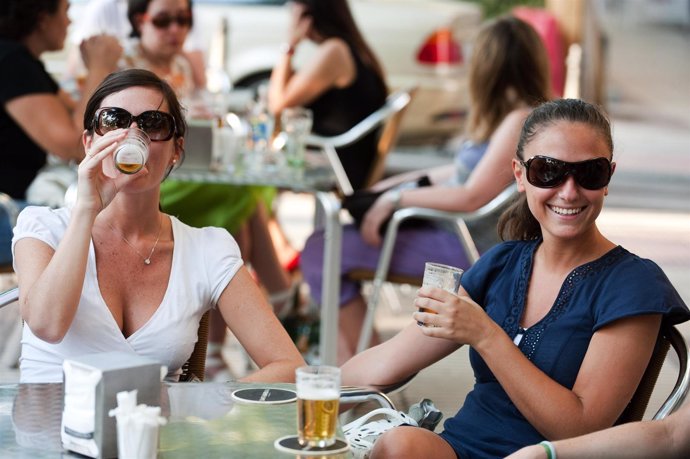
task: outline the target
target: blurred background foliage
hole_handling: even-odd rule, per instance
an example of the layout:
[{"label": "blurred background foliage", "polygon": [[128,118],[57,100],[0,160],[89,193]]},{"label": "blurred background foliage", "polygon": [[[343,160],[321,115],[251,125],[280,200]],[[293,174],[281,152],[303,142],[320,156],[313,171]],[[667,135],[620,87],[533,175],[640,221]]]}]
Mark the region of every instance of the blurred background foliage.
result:
[{"label": "blurred background foliage", "polygon": [[479,4],[483,10],[483,17],[486,19],[510,12],[513,8],[517,6],[544,7],[545,0],[464,0]]}]

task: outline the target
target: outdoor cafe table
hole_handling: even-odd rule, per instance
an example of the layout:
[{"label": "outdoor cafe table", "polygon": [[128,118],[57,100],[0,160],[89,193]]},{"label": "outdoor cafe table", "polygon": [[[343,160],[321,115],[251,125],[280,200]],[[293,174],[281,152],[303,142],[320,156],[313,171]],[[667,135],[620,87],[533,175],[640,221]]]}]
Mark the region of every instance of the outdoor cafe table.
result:
[{"label": "outdoor cafe table", "polygon": [[170,179],[193,182],[240,185],[262,185],[273,186],[280,189],[313,194],[318,204],[317,211],[317,220],[323,221],[324,235],[323,284],[322,286],[319,354],[322,364],[336,365],[339,296],[340,286],[340,264],[342,237],[342,228],[339,216],[340,208],[340,201],[334,193],[337,183],[336,177],[328,158],[322,151],[310,150],[306,156],[306,167],[300,171],[288,168],[265,167],[258,170],[240,167],[232,171],[226,170],[213,171],[206,167],[183,166],[172,173]]},{"label": "outdoor cafe table", "polygon": [[[263,387],[294,389],[294,384],[227,383],[166,383],[162,384],[161,399],[162,414],[168,418],[168,424],[161,426],[158,457],[187,459],[194,458],[288,458],[296,456],[275,450],[274,441],[279,438],[296,434],[296,402],[281,404],[246,404],[237,402],[230,396],[236,389]],[[84,457],[62,449],[60,435],[63,395],[62,384],[18,384],[0,385],[0,457],[7,459],[21,458],[46,459],[70,457]],[[328,458],[350,458],[349,453],[342,453]]]}]

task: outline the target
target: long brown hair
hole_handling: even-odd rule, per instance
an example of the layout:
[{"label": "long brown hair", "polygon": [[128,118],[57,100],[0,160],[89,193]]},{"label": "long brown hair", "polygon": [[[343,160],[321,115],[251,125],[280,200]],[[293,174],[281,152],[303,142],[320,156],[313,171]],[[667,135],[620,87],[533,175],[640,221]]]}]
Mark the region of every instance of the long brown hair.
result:
[{"label": "long brown hair", "polygon": [[[539,132],[559,121],[566,121],[572,123],[583,123],[597,131],[609,149],[610,159],[613,155],[613,143],[610,122],[603,110],[597,106],[578,99],[560,99],[545,103],[534,109],[526,119],[522,128],[517,147],[517,159],[525,160],[524,149]],[[541,226],[529,209],[525,192],[519,197],[501,216],[498,223],[498,232],[502,240],[530,240],[542,238]]]},{"label": "long brown hair", "polygon": [[305,6],[305,14],[311,16],[314,29],[324,38],[338,37],[352,46],[366,66],[374,70],[381,80],[385,81],[382,66],[356,25],[350,9],[346,0],[292,0]]},{"label": "long brown hair", "polygon": [[485,24],[480,31],[475,43],[469,67],[470,111],[467,126],[467,132],[472,139],[479,142],[486,142],[506,116],[520,105],[525,104],[535,106],[552,98],[548,58],[544,45],[535,30],[528,23],[509,15],[500,17]]}]

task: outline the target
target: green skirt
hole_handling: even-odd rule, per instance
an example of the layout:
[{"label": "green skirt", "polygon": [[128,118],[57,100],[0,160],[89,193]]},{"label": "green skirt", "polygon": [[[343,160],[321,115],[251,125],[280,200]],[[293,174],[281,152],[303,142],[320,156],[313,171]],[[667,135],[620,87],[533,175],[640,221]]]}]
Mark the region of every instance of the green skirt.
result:
[{"label": "green skirt", "polygon": [[254,212],[258,203],[263,202],[269,212],[277,190],[273,187],[259,186],[238,186],[222,184],[207,184],[191,182],[178,181],[167,179],[161,185],[161,207],[164,212],[177,217],[184,223],[194,227],[216,226],[227,229],[231,234],[235,234]]}]

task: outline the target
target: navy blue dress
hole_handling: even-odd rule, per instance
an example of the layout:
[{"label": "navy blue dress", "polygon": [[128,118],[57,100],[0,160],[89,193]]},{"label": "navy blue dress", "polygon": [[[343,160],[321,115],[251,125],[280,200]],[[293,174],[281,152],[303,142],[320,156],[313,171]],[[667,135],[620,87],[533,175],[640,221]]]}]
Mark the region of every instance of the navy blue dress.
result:
[{"label": "navy blue dress", "polygon": [[[653,262],[639,257],[618,246],[596,260],[575,268],[566,279],[553,306],[546,316],[527,330],[519,344],[521,350],[534,365],[565,387],[572,388],[594,332],[618,319],[645,314],[662,314],[666,323],[674,324],[689,320],[690,314],[687,307],[660,268]],[[542,441],[544,437],[531,426],[514,405],[476,350],[470,349],[470,360],[475,376],[475,386],[456,415],[445,422],[442,437],[450,443],[461,459],[503,457],[524,446]],[[500,244],[483,255],[478,262],[463,275],[462,285],[469,294],[512,339],[516,337],[524,306],[535,250],[541,241],[512,241]]]}]

